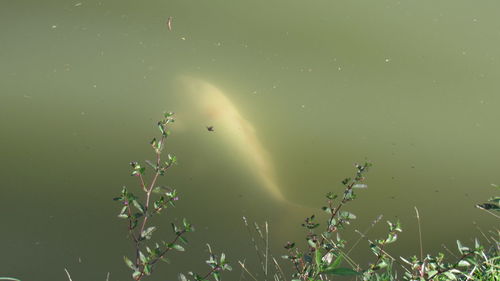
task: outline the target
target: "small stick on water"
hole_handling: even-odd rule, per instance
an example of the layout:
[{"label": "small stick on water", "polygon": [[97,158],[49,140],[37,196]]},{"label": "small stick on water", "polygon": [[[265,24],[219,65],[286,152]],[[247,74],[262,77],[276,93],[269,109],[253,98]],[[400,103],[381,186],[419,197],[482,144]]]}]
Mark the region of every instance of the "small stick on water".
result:
[{"label": "small stick on water", "polygon": [[245,266],[245,264],[240,261],[238,261],[238,262],[243,269],[248,273],[250,277],[252,277],[253,280],[258,281],[247,269]]},{"label": "small stick on water", "polygon": [[422,238],[421,227],[419,213],[417,208],[415,205],[416,216],[418,224],[419,235],[420,251],[420,260],[423,260],[423,247]]},{"label": "small stick on water", "polygon": [[109,281],[110,273],[109,271],[107,274],[106,281]]},{"label": "small stick on water", "polygon": [[168,17],[167,22],[166,24],[169,31],[172,31],[172,25],[173,17],[169,16],[171,17]]},{"label": "small stick on water", "polygon": [[70,281],[72,281],[72,279],[70,275],[70,274],[66,268],[64,268],[64,272],[65,271],[67,276],[69,280]]}]

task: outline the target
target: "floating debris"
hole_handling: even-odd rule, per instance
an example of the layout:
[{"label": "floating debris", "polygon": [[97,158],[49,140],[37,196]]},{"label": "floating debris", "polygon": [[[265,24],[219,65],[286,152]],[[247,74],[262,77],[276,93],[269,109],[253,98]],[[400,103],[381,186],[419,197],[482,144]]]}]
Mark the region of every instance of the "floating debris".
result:
[{"label": "floating debris", "polygon": [[171,17],[168,17],[166,24],[169,31],[172,31],[172,25],[173,17],[169,16]]},{"label": "floating debris", "polygon": [[215,132],[215,130],[213,126],[208,126],[206,127],[209,132]]}]

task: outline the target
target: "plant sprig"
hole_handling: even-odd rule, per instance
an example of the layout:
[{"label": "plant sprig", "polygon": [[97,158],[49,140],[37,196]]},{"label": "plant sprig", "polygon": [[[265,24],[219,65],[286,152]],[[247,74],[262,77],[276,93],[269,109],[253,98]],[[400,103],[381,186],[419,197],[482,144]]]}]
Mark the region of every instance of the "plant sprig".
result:
[{"label": "plant sprig", "polygon": [[[145,164],[152,170],[152,177],[148,183],[146,179],[146,172],[147,168],[136,161],[130,163],[132,170],[131,175],[139,179],[139,185],[144,197],[142,200],[123,186],[121,195],[113,200],[121,202],[122,207],[118,217],[127,220],[127,230],[134,247],[135,257],[131,259],[125,256],[123,261],[132,271],[132,279],[138,281],[151,274],[158,261],[169,261],[166,256],[171,250],[186,251],[182,244],[188,244],[184,234],[194,231],[193,227],[186,219],[182,219],[182,225],[171,224],[174,237],[168,242],[163,241],[152,242],[152,237],[158,226],[149,225],[149,219],[155,215],[159,215],[170,206],[174,207],[179,198],[176,190],[168,187],[156,185],[159,177],[165,175],[167,171],[177,163],[177,157],[167,153],[167,160],[162,160],[162,154],[164,150],[166,141],[170,134],[169,125],[175,121],[173,113],[167,112],[157,124],[161,134],[159,138],[153,138],[150,144],[155,154],[155,161],[145,160]],[[206,277],[213,276],[218,280],[220,279],[220,270],[231,270],[223,254],[220,261]]]},{"label": "plant sprig", "polygon": [[[306,241],[308,246],[306,251],[302,251],[296,248],[294,242],[289,242],[284,246],[289,254],[282,257],[292,262],[296,272],[293,276],[294,280],[313,281],[323,279],[322,275],[359,275],[360,273],[350,268],[345,268],[339,267],[345,257],[342,251],[345,245],[345,241],[341,239],[338,231],[344,228],[344,224],[349,224],[351,220],[355,219],[357,216],[350,212],[342,210],[342,207],[356,198],[354,188],[366,188],[365,179],[365,174],[372,165],[367,162],[363,164],[355,164],[356,172],[354,178],[346,178],[341,182],[345,186],[341,201],[336,204],[334,203],[338,196],[330,192],[326,194],[327,201],[327,205],[321,209],[329,215],[324,230],[320,233],[316,233],[316,230],[321,224],[317,222],[314,214],[306,218],[302,225],[307,231]],[[333,234],[337,234],[336,241],[332,239]]]}]

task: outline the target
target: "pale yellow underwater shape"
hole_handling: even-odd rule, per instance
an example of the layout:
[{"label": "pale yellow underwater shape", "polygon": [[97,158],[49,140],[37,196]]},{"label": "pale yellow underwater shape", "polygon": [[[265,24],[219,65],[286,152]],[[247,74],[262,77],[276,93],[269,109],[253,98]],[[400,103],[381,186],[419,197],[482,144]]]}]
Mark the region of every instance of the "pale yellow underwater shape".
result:
[{"label": "pale yellow underwater shape", "polygon": [[207,125],[215,125],[215,134],[222,135],[229,145],[238,150],[250,166],[252,171],[263,187],[272,197],[280,201],[284,201],[283,195],[277,183],[277,179],[272,161],[268,153],[262,145],[252,124],[242,116],[237,107],[222,91],[210,83],[203,80],[190,77],[180,77],[179,80],[183,95],[187,95],[185,99],[191,99],[192,109],[199,111],[206,119]]}]

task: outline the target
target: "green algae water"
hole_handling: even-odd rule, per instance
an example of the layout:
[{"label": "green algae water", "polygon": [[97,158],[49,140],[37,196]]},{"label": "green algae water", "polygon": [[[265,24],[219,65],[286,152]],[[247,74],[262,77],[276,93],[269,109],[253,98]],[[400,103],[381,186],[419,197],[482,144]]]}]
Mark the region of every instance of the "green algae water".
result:
[{"label": "green algae water", "polygon": [[[494,1],[311,1],[116,1],[8,1],[0,2],[0,66],[1,190],[0,274],[27,280],[66,280],[65,267],[75,280],[106,280],[128,280],[129,272],[122,259],[133,252],[123,221],[118,219],[119,206],[111,200],[125,184],[131,190],[138,187],[137,178],[131,177],[128,163],[154,157],[148,141],[157,134],[156,122],[164,111],[175,111],[178,121],[173,125],[167,151],[178,156],[179,163],[160,183],[176,188],[180,194],[179,205],[154,221],[162,227],[156,235],[169,237],[171,220],[187,217],[196,227],[186,251],[170,256],[173,264],[160,266],[150,280],[176,280],[177,273],[190,271],[205,272],[206,242],[217,252],[225,251],[235,270],[222,278],[237,281],[241,273],[236,261],[244,260],[257,271],[258,263],[242,219],[269,223],[271,251],[279,259],[286,241],[304,242],[303,219],[313,213],[320,214],[326,191],[342,192],[341,180],[354,174],[354,162],[372,161],[375,167],[368,173],[368,189],[358,190],[358,199],[346,208],[358,216],[343,237],[352,242],[360,237],[354,230],[364,231],[381,214],[384,218],[368,233],[371,240],[386,234],[385,220],[401,220],[404,231],[390,250],[393,256],[419,254],[419,245],[415,206],[420,210],[424,252],[443,251],[442,244],[453,249],[456,238],[467,242],[499,224],[497,219],[473,207],[495,193],[491,185],[500,184],[499,160],[499,129],[500,21],[497,14],[500,4]],[[364,239],[352,252],[352,258],[363,266],[373,259]],[[291,273],[290,264],[283,260],[283,269]],[[224,115],[238,121],[224,123]],[[188,84],[178,81],[190,76]],[[172,16],[171,31],[166,22]]]}]

